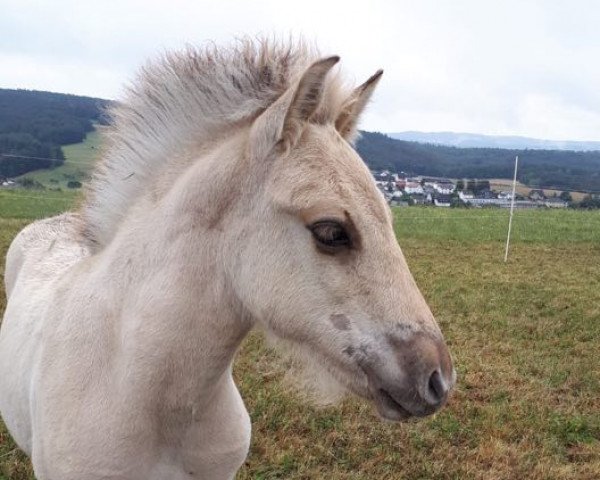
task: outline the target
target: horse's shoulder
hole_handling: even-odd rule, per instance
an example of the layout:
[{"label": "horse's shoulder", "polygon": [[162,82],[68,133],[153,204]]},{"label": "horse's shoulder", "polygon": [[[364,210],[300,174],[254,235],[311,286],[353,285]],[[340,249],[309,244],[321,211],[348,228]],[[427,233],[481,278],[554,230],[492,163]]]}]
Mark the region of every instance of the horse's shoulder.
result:
[{"label": "horse's shoulder", "polygon": [[78,216],[73,213],[65,213],[60,215],[36,221],[26,226],[15,238],[10,245],[6,260],[6,271],[5,280],[7,292],[9,295],[15,285],[18,276],[24,275],[31,278],[33,276],[36,280],[44,281],[54,276],[73,263],[89,254],[88,248],[82,242],[78,227]]},{"label": "horse's shoulder", "polygon": [[69,239],[76,241],[80,236],[77,229],[79,218],[77,214],[72,212],[67,212],[59,215],[38,220],[28,225],[16,236],[15,241],[20,241],[23,247],[30,246],[34,246],[38,243],[47,240],[53,240],[59,238]]}]

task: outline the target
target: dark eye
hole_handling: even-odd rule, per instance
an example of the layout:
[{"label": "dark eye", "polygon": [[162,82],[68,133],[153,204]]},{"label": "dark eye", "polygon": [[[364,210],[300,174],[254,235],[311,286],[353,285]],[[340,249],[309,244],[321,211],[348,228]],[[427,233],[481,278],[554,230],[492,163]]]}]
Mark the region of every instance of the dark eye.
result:
[{"label": "dark eye", "polygon": [[344,226],[336,221],[328,220],[322,220],[315,223],[308,227],[311,231],[318,247],[328,252],[334,252],[342,248],[351,246],[351,240]]}]

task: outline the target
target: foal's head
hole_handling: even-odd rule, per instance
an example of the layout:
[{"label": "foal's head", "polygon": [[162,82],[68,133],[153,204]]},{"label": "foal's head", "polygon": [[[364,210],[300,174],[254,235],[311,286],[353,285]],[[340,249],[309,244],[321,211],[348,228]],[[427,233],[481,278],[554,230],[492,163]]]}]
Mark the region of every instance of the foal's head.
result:
[{"label": "foal's head", "polygon": [[322,373],[332,377],[347,390],[372,401],[383,418],[393,420],[430,414],[445,404],[455,376],[449,353],[439,328],[412,277],[394,234],[391,213],[365,165],[351,146],[357,120],[380,77],[380,71],[343,101],[336,101],[332,82],[327,80],[328,72],[339,59],[333,56],[315,63],[306,70],[299,81],[256,119],[251,127],[247,153],[251,160],[267,166],[250,205],[246,205],[249,228],[245,229],[235,274],[238,295],[251,315],[270,332],[318,364]]}]

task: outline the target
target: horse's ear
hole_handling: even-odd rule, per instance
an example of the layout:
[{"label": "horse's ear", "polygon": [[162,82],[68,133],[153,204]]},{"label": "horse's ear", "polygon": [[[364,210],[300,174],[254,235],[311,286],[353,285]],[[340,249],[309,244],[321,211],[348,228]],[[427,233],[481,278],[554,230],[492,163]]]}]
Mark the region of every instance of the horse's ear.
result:
[{"label": "horse's ear", "polygon": [[339,60],[339,56],[332,56],[320,60],[309,66],[295,86],[291,87],[256,120],[251,133],[253,140],[256,155],[263,156],[277,144],[284,149],[288,149],[296,143],[306,123],[319,107],[324,91],[325,78],[331,69]]},{"label": "horse's ear", "polygon": [[357,135],[356,127],[360,116],[367,104],[384,71],[380,69],[364,83],[355,89],[349,97],[343,104],[340,112],[335,122],[335,126],[339,133],[350,142],[353,143]]},{"label": "horse's ear", "polygon": [[338,56],[327,57],[312,64],[305,72],[299,82],[284,121],[281,138],[285,142],[289,142],[289,144],[294,144],[302,130],[303,126],[315,112],[320,104],[324,89],[324,83],[326,75],[339,60]]}]

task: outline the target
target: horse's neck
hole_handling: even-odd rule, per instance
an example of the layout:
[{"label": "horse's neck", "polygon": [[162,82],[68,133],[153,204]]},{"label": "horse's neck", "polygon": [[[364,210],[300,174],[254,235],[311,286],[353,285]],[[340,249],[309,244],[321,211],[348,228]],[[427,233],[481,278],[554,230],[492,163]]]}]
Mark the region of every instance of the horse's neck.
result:
[{"label": "horse's neck", "polygon": [[[214,209],[224,202],[218,181],[201,178],[205,173],[201,164],[197,169],[187,172],[174,189],[158,200],[143,199],[129,212],[116,236],[101,256],[105,278],[100,279],[113,286],[114,303],[121,306],[118,326],[123,340],[123,354],[127,359],[127,365],[139,374],[141,389],[161,388],[154,395],[172,408],[190,402],[201,402],[210,392],[210,387],[221,383],[224,375],[229,375],[231,363],[239,344],[251,326],[244,318],[224,271],[223,230],[214,226],[219,218]],[[210,200],[201,198],[205,193],[199,187],[215,189]]]}]

